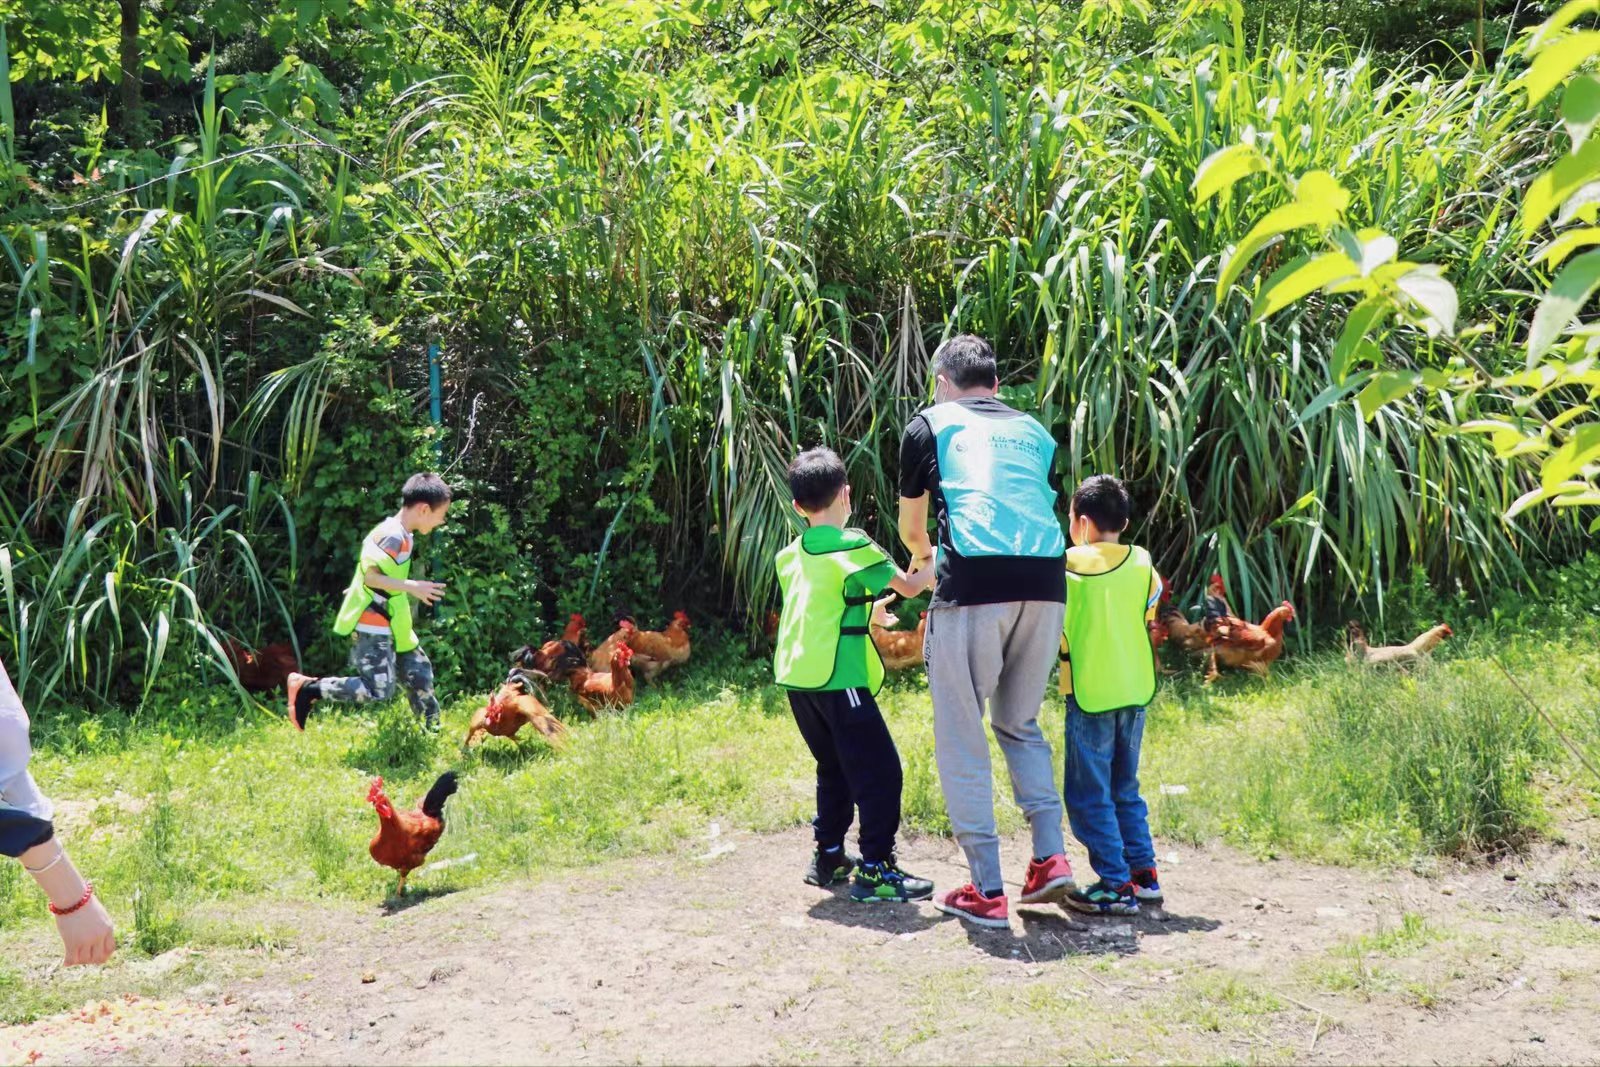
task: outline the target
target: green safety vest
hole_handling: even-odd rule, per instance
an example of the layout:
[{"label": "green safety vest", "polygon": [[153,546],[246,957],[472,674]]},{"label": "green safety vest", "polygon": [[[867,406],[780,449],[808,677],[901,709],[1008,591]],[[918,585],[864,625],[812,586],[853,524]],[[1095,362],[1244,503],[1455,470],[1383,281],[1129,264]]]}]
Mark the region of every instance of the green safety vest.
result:
[{"label": "green safety vest", "polygon": [[1063,630],[1068,646],[1060,669],[1071,672],[1072,694],[1080,709],[1090,714],[1148,705],[1156,693],[1156,670],[1146,620],[1154,568],[1148,551],[1131,546],[1126,560],[1107,572],[1089,575],[1067,571],[1067,601]]},{"label": "green safety vest", "polygon": [[[363,614],[374,601],[374,591],[364,583],[368,568],[375,566],[386,576],[398,580],[409,580],[412,556],[403,564],[397,562],[369,539],[365,540],[354,576],[346,591],[333,626],[334,633],[339,636],[347,636],[353,633]],[[418,648],[419,642],[414,632],[410,596],[404,593],[392,593],[387,596],[385,604],[397,655]]]},{"label": "green safety vest", "polygon": [[[806,550],[800,537],[778,553],[776,563],[783,602],[774,655],[775,680],[781,685],[796,690],[819,690],[828,684],[840,656],[864,656],[871,691],[875,694],[881,689],[885,672],[881,658],[870,638],[868,622],[873,595],[846,596],[845,587],[849,576],[885,561],[884,554],[863,531],[846,529],[844,547],[819,554]],[[853,608],[861,624],[845,626],[846,615]]]}]

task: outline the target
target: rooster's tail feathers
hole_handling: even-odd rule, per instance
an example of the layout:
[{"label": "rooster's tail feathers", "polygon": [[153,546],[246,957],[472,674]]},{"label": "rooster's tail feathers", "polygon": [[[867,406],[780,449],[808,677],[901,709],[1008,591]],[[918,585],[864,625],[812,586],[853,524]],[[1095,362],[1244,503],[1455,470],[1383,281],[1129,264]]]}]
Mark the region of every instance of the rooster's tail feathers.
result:
[{"label": "rooster's tail feathers", "polygon": [[453,771],[447,771],[440,775],[421,802],[420,809],[424,814],[434,818],[441,818],[446,800],[458,791],[458,775]]}]

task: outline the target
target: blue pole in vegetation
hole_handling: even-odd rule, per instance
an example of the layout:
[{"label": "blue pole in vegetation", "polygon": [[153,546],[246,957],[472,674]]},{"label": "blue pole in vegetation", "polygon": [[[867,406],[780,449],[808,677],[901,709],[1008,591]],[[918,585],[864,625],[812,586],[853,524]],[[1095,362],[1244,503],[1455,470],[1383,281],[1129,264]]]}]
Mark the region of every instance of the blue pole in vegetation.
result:
[{"label": "blue pole in vegetation", "polygon": [[441,464],[443,459],[442,422],[442,397],[440,363],[440,346],[437,340],[429,343],[427,351],[431,418],[437,434],[436,446]]}]

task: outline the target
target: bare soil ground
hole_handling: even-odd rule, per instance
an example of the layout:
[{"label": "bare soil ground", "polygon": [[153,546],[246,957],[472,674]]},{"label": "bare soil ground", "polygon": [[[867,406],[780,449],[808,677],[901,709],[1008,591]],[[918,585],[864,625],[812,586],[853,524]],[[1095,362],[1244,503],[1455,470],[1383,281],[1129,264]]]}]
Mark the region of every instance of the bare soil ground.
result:
[{"label": "bare soil ground", "polygon": [[[1227,849],[1163,849],[1168,910],[1132,921],[1086,919],[1014,906],[1011,931],[978,932],[923,905],[861,905],[799,881],[809,842],[801,831],[780,835],[716,835],[682,856],[633,860],[498,890],[429,895],[425,890],[394,910],[311,903],[248,917],[260,931],[251,944],[123,964],[127,988],[151,988],[152,972],[171,976],[157,995],[127,993],[0,1033],[0,1059],[7,1063],[757,1063],[802,1061],[1037,1062],[1082,1061],[1600,1063],[1600,877],[1587,844],[1569,844],[1496,867],[1448,870],[1428,878],[1252,859]],[[966,879],[952,842],[925,838],[908,843],[902,862],[946,888]],[[1026,841],[1005,843],[1010,866],[1026,863]],[[40,964],[38,981],[62,980]]]}]

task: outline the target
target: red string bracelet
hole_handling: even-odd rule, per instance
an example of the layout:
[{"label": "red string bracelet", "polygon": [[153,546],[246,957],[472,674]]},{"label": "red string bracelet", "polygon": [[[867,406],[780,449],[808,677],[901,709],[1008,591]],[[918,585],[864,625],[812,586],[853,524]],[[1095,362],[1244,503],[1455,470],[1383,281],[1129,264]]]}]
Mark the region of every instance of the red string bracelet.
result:
[{"label": "red string bracelet", "polygon": [[85,906],[94,894],[94,887],[92,882],[86,881],[85,888],[81,897],[76,903],[66,908],[60,908],[52,902],[48,903],[49,912],[59,917],[73,914]]}]

